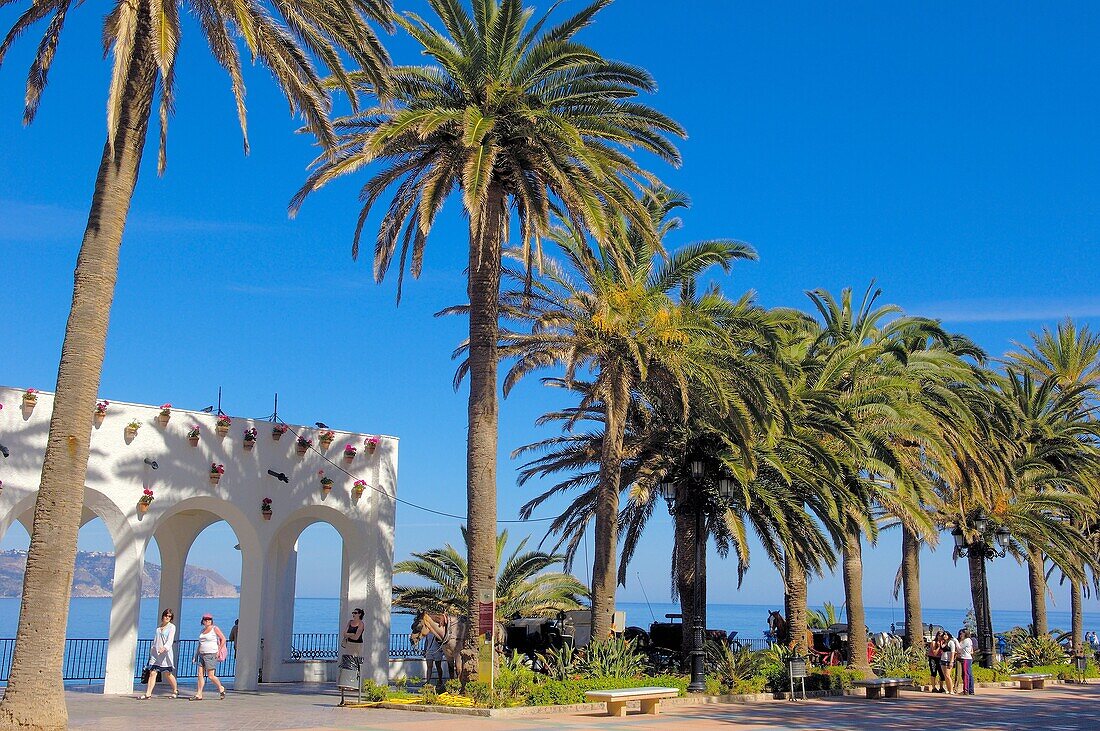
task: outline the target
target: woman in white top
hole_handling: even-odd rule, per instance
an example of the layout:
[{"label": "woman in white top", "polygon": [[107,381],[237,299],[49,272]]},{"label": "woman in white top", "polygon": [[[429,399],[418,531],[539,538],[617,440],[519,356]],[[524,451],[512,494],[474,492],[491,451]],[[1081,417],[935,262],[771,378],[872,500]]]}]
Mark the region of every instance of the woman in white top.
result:
[{"label": "woman in white top", "polygon": [[941,663],[943,667],[945,678],[945,682],[948,694],[956,694],[953,676],[953,670],[957,657],[958,643],[952,636],[950,632],[945,632],[942,646]]},{"label": "woman in white top", "polygon": [[204,614],[201,619],[202,627],[198,639],[199,641],[195,657],[195,664],[199,666],[198,670],[196,695],[190,700],[203,700],[203,690],[206,676],[218,687],[220,700],[225,698],[225,688],[216,676],[217,663],[227,658],[227,641],[220,629],[214,624],[212,615]]},{"label": "woman in white top", "polygon": [[172,688],[171,698],[178,698],[178,692],[177,681],[174,672],[174,645],[176,633],[176,627],[173,623],[174,615],[172,609],[165,609],[161,616],[161,623],[156,630],[151,648],[151,652],[148,663],[148,678],[146,691],[140,698],[144,700],[152,696],[159,674],[165,674]]}]

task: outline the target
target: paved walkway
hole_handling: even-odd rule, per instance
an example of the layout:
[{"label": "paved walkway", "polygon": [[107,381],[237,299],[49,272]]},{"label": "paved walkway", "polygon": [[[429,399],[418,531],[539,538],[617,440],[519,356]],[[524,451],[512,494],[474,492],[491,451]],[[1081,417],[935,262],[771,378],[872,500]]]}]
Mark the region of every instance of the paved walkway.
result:
[{"label": "paved walkway", "polygon": [[902,699],[869,701],[861,697],[830,698],[794,703],[779,701],[742,705],[732,704],[670,708],[659,716],[630,715],[620,719],[591,714],[494,719],[374,709],[343,709],[335,706],[339,696],[318,685],[294,686],[265,686],[261,692],[231,692],[223,702],[214,695],[199,703],[157,698],[142,702],[129,697],[104,696],[86,692],[69,692],[70,727],[74,729],[106,729],[184,727],[206,730],[235,729],[366,729],[393,731],[468,731],[485,728],[494,731],[574,730],[604,728],[629,730],[756,731],[833,731],[895,729],[906,731],[925,731],[942,729],[1075,731],[1100,729],[1100,685],[1052,687],[1042,691],[1021,691],[1013,689],[990,689],[972,697],[952,697],[920,693],[903,693]]}]

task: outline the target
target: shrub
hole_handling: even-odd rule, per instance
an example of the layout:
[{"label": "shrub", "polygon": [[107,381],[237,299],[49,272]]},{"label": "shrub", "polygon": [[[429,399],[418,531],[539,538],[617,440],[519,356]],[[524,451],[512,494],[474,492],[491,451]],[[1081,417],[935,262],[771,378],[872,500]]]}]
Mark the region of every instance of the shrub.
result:
[{"label": "shrub", "polygon": [[436,703],[438,695],[438,692],[434,686],[429,684],[426,684],[419,690],[425,704],[430,705]]},{"label": "shrub", "polygon": [[364,700],[371,702],[378,702],[385,701],[389,694],[389,689],[387,685],[381,685],[377,684],[372,680],[368,679],[363,681],[362,692]]},{"label": "shrub", "polygon": [[1014,645],[1008,661],[1017,668],[1056,665],[1067,665],[1070,661],[1069,657],[1063,648],[1049,636],[1041,636],[1036,638],[1028,637],[1021,640]]},{"label": "shrub", "polygon": [[742,648],[735,650],[723,642],[709,641],[705,647],[706,672],[726,688],[732,688],[738,681],[747,679],[756,674],[757,668],[761,663],[758,655],[746,649]]},{"label": "shrub", "polygon": [[539,653],[536,658],[545,669],[548,676],[555,680],[566,680],[580,674],[580,658],[573,645],[567,643],[559,650],[550,648],[545,655]]},{"label": "shrub", "polygon": [[633,640],[627,640],[621,637],[613,637],[601,642],[591,642],[586,649],[585,656],[580,668],[583,673],[594,678],[633,678],[641,675],[645,665],[645,658],[638,650]]},{"label": "shrub", "polygon": [[488,683],[484,681],[472,681],[466,684],[465,695],[471,698],[476,705],[486,707],[493,706],[493,694]]},{"label": "shrub", "polygon": [[527,701],[531,705],[537,706],[574,704],[588,702],[584,692],[591,690],[603,690],[650,686],[661,686],[677,688],[681,696],[686,695],[688,677],[675,675],[629,678],[594,677],[563,681],[555,680],[544,680],[529,687]]},{"label": "shrub", "polygon": [[444,686],[445,692],[449,694],[458,695],[462,694],[462,682],[457,678],[452,678],[447,681]]},{"label": "shrub", "polygon": [[872,664],[872,668],[879,677],[892,677],[917,678],[924,672],[927,665],[924,653],[921,648],[912,648],[906,649],[898,645],[887,645],[881,648],[877,648]]}]

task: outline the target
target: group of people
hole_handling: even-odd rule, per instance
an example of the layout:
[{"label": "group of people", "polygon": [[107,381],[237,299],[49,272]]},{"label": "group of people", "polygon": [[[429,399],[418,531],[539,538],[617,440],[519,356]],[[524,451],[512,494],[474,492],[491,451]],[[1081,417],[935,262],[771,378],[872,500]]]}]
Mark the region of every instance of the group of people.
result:
[{"label": "group of people", "polygon": [[[160,623],[155,632],[147,665],[143,674],[147,684],[145,691],[139,698],[145,700],[151,698],[158,679],[162,674],[173,689],[170,698],[178,698],[174,645],[176,638],[176,626],[173,622],[174,614],[173,609],[166,609],[161,614]],[[202,615],[198,643],[193,661],[199,668],[196,693],[188,700],[201,701],[204,697],[203,693],[207,677],[218,689],[219,699],[225,699],[226,689],[216,675],[217,665],[228,656],[228,641],[222,631],[215,625],[213,616],[208,613]],[[231,636],[236,633],[235,623]]]},{"label": "group of people", "polygon": [[966,629],[960,629],[957,640],[949,631],[939,631],[927,647],[927,654],[934,692],[961,695],[974,695],[974,683],[972,666],[976,647],[973,637]]}]

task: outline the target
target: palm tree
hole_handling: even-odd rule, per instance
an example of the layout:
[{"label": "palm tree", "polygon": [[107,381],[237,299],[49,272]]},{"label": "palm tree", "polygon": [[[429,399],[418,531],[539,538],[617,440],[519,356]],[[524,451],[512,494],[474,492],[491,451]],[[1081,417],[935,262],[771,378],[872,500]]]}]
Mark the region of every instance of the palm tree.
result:
[{"label": "palm tree", "polygon": [[[734,314],[728,301],[715,291],[694,298],[694,280],[709,267],[717,264],[728,271],[731,261],[755,256],[750,248],[738,242],[718,240],[689,244],[667,258],[647,232],[657,230],[662,237],[679,223],[671,214],[687,204],[681,195],[659,188],[645,194],[640,202],[646,211],[646,222],[640,226],[628,221],[624,234],[603,251],[595,250],[576,229],[558,231],[553,238],[565,261],[546,260],[542,277],[503,296],[505,315],[530,327],[530,331],[502,333],[500,357],[516,359],[504,382],[505,395],[527,374],[546,367],[563,366],[568,383],[580,369],[590,369],[596,375],[579,408],[581,413],[598,403],[604,427],[597,493],[592,503],[596,512],[592,588],[592,637],[609,636],[617,581],[618,514],[625,440],[632,397],[646,385],[674,399],[683,419],[691,412],[687,397],[690,383],[723,383],[731,342],[721,323]],[[758,409],[762,395],[749,387],[725,392],[720,397],[743,432]],[[670,295],[675,292],[685,295],[676,300]]]},{"label": "palm tree", "polygon": [[943,447],[936,421],[920,401],[921,382],[909,368],[903,344],[906,339],[949,339],[936,323],[925,319],[899,316],[899,307],[875,305],[882,291],[869,288],[858,308],[854,307],[851,289],[844,290],[839,301],[823,290],[808,293],[823,322],[815,349],[822,361],[821,372],[832,381],[841,395],[841,409],[858,434],[863,447],[854,455],[853,469],[844,472],[835,486],[850,497],[843,514],[842,571],[849,622],[849,663],[869,673],[866,620],[862,594],[862,533],[874,540],[878,527],[870,508],[926,535],[935,532],[931,519],[921,506],[930,487],[913,444],[924,450]]},{"label": "palm tree", "polygon": [[[1060,388],[1083,386],[1089,387],[1087,396],[1094,405],[1100,381],[1100,334],[1093,333],[1087,325],[1077,326],[1068,318],[1059,324],[1054,332],[1044,326],[1042,333],[1032,333],[1030,346],[1016,344],[1020,352],[1009,353],[1007,357],[1021,368],[1041,378],[1055,377]],[[1045,560],[1041,553],[1029,549],[1028,562],[1034,620],[1034,631],[1038,632],[1040,618],[1045,623],[1045,603],[1046,599]],[[1071,578],[1071,630],[1074,653],[1078,654],[1083,646],[1083,584]]]},{"label": "palm tree", "polygon": [[[7,724],[62,728],[67,720],[61,675],[63,644],[55,641],[58,626],[65,627],[90,440],[87,418],[96,401],[122,237],[141,162],[156,93],[159,87],[160,147],[157,166],[162,173],[166,163],[167,122],[172,110],[181,10],[189,9],[197,16],[211,52],[230,77],[242,131],[245,127],[244,87],[237,38],[241,38],[250,56],[266,64],[296,113],[305,118],[307,128],[327,147],[335,141],[327,115],[329,97],[305,48],[311,50],[333,73],[337,83],[352,88],[336,49],[344,50],[361,67],[360,73],[384,87],[388,59],[367,21],[372,20],[387,27],[391,24],[388,0],[292,0],[276,3],[242,0],[230,7],[204,0],[136,0],[116,3],[105,19],[103,42],[114,58],[107,103],[107,133],[87,224],[77,262],[72,303],[65,334],[25,576],[20,620],[10,678],[0,708],[0,718]],[[79,2],[71,0],[47,0],[28,3],[0,46],[0,64],[15,40],[37,22],[49,18],[28,74],[24,122],[34,120],[66,19]]]},{"label": "palm tree", "polygon": [[[352,251],[357,254],[361,233],[374,204],[391,190],[390,202],[376,237],[374,263],[375,280],[383,280],[400,245],[399,299],[406,260],[414,277],[419,275],[426,243],[440,209],[453,190],[460,190],[469,225],[469,421],[467,476],[471,612],[477,597],[491,591],[496,520],[498,314],[502,251],[514,212],[528,265],[535,261],[554,212],[603,243],[622,227],[624,216],[642,228],[650,223],[643,205],[634,197],[637,186],[653,178],[625,153],[635,147],[677,165],[680,157],[666,135],[683,136],[682,128],[672,120],[635,100],[639,93],[655,91],[654,81],[643,69],[606,59],[574,38],[611,0],[598,0],[556,26],[548,27],[546,15],[530,26],[532,15],[519,0],[472,0],[472,16],[458,0],[428,0],[444,31],[409,12],[398,20],[435,65],[396,67],[391,78],[392,103],[336,120],[341,136],[335,157],[322,157],[291,205],[294,212],[307,195],[336,178],[377,162],[382,168],[365,183]],[[476,674],[476,637],[463,650],[463,678]],[[375,84],[367,77],[360,88],[373,93]]]},{"label": "palm tree", "polygon": [[[525,551],[529,538],[523,538],[505,559],[508,531],[503,531],[497,536],[495,565],[499,567],[495,589],[496,614],[498,618],[513,617],[555,616],[558,612],[582,608],[582,600],[588,597],[588,590],[571,574],[547,569],[564,562],[565,556],[537,551]],[[394,574],[410,574],[422,580],[427,585],[417,586],[398,585],[393,588],[393,603],[395,607],[417,611],[422,610],[467,615],[469,606],[467,562],[464,553],[447,544],[443,547],[412,554],[412,558],[397,563],[394,567]],[[469,535],[463,526],[463,539],[468,545]]]}]

